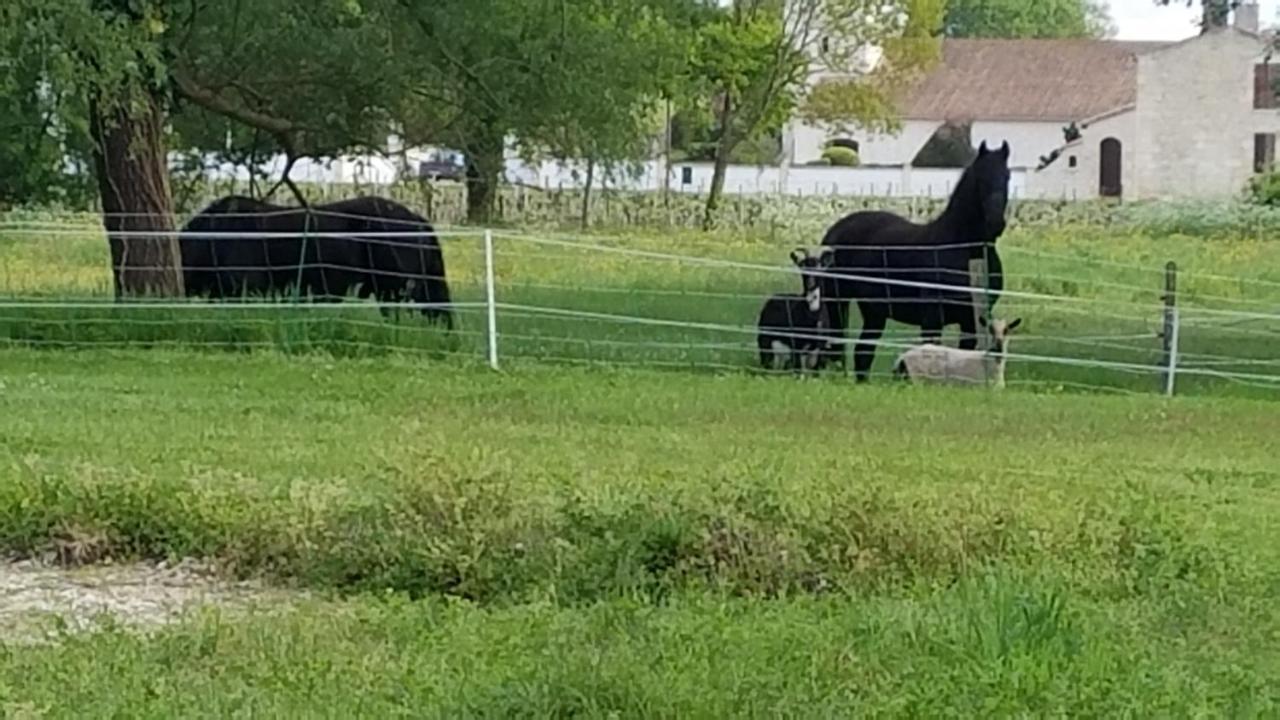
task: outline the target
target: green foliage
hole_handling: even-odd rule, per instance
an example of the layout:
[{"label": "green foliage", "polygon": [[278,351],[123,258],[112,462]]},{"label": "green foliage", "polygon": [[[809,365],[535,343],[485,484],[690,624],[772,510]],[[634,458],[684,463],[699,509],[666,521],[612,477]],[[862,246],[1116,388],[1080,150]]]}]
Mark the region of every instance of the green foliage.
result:
[{"label": "green foliage", "polygon": [[1275,207],[1280,206],[1280,173],[1273,169],[1254,176],[1248,181],[1247,194],[1249,201],[1260,206]]},{"label": "green foliage", "polygon": [[[459,147],[473,157],[473,180],[497,181],[506,136],[514,136],[525,154],[591,158],[606,168],[643,155],[657,127],[653,102],[686,70],[688,7],[686,2],[579,2],[552,7],[506,0],[431,3],[430,7],[390,0],[304,2],[300,0],[231,3],[16,0],[0,9],[0,98],[32,99],[32,88],[46,83],[55,99],[76,98],[55,109],[60,123],[87,127],[85,98],[101,98],[106,111],[149,95],[166,99],[174,147],[190,153],[194,171],[202,154],[244,166],[281,151],[297,157],[382,149],[389,133],[397,130],[410,141]],[[12,115],[38,130],[36,119],[51,115],[37,107],[22,107]],[[30,138],[8,132],[14,147],[26,155]],[[50,199],[25,189],[14,197],[30,203]],[[32,159],[33,167],[47,167],[50,161],[41,155]]]},{"label": "green foliage", "polygon": [[1232,11],[1241,4],[1243,0],[1155,0],[1157,5],[1166,6],[1173,4],[1182,4],[1189,8],[1199,3],[1202,9],[1201,28],[1206,29],[1216,27],[1223,27],[1228,24]]},{"label": "green foliage", "polygon": [[961,168],[967,166],[977,154],[971,138],[971,124],[947,122],[939,126],[917,153],[911,164],[915,167],[928,168]]},{"label": "green foliage", "polygon": [[[168,66],[184,99],[174,124],[178,137],[177,147],[214,153],[225,161],[246,163],[254,142],[254,131],[258,130],[258,156],[288,149],[300,156],[334,155],[349,151],[382,148],[393,126],[390,108],[403,101],[400,79],[411,58],[393,53],[387,42],[387,30],[392,20],[370,3],[330,1],[271,0],[247,4],[223,3],[198,8],[187,22],[175,10],[163,38],[169,58]],[[228,130],[232,135],[231,148],[226,147]]]},{"label": "green foliage", "polygon": [[[891,99],[893,91],[936,57],[938,44],[931,34],[941,19],[941,0],[796,0],[788,3],[739,0],[719,8],[719,13],[698,26],[691,70],[694,80],[685,91],[688,102],[703,103],[713,111],[716,167],[702,220],[705,229],[714,226],[723,190],[725,166],[738,145],[775,132],[793,115],[840,130],[856,125],[867,128],[892,129],[896,118]],[[885,59],[874,72],[854,80],[829,80],[812,85],[809,81],[814,70],[824,70],[835,77],[857,75],[860,53],[873,45],[884,49]]]},{"label": "green foliage", "polygon": [[[0,206],[21,203],[55,203],[84,206],[92,195],[91,175],[85,170],[89,166],[88,137],[82,100],[61,94],[47,84],[48,67],[62,61],[27,47],[31,40],[19,33],[6,33],[0,29],[0,39],[7,43],[0,53],[0,91],[0,169]],[[12,8],[0,11],[0,22],[13,22]],[[79,165],[80,173],[68,172],[67,159]]]},{"label": "green foliage", "polygon": [[950,37],[973,38],[1099,38],[1109,35],[1113,29],[1106,4],[1095,0],[1038,0],[1031,2],[1020,0],[947,0],[944,33]]},{"label": "green foliage", "polygon": [[[898,0],[889,4],[870,0],[832,0],[832,5],[824,8],[826,52],[817,53],[816,67],[833,74],[815,84],[800,104],[799,115],[809,122],[823,125],[835,132],[848,133],[860,130],[894,131],[899,127],[895,99],[903,89],[940,59],[940,44],[936,37],[943,18],[943,0]],[[871,72],[855,72],[850,80],[848,70],[858,62],[860,52],[873,45],[884,54]],[[809,44],[821,41],[814,37]]]},{"label": "green foliage", "polygon": [[[88,110],[89,100],[101,90],[111,94],[119,104],[129,104],[154,84],[162,63],[149,29],[134,20],[130,13],[112,4],[93,5],[75,0],[13,0],[0,5],[0,167],[4,168],[0,183],[0,204],[59,203],[83,206],[96,191],[93,182]],[[138,13],[150,13],[150,5],[137,3]],[[77,171],[68,173],[68,162]]]},{"label": "green foliage", "polygon": [[860,163],[860,159],[858,153],[850,148],[842,147],[828,147],[822,153],[822,158],[828,161],[829,165],[844,167],[857,167]]},{"label": "green foliage", "polygon": [[397,112],[409,141],[440,143],[466,151],[471,162],[472,218],[487,217],[492,209],[492,187],[501,172],[505,137],[512,137],[526,156],[586,157],[606,166],[639,157],[658,128],[654,105],[684,64],[685,37],[654,5],[638,1],[560,3],[553,7],[521,0],[474,0],[417,4],[386,1],[403,66],[404,101]]}]

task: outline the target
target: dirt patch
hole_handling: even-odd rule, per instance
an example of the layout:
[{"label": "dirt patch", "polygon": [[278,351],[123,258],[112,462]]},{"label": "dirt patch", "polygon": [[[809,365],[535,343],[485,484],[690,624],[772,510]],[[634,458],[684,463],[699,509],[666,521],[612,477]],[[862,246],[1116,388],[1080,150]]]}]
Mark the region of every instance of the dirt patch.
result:
[{"label": "dirt patch", "polygon": [[74,568],[55,567],[31,561],[13,562],[0,561],[0,637],[5,642],[38,642],[56,639],[60,625],[64,630],[79,631],[95,628],[106,619],[128,626],[144,629],[173,621],[188,611],[204,606],[244,610],[285,607],[301,597],[299,593],[266,587],[258,583],[226,581],[197,563],[108,565]]}]

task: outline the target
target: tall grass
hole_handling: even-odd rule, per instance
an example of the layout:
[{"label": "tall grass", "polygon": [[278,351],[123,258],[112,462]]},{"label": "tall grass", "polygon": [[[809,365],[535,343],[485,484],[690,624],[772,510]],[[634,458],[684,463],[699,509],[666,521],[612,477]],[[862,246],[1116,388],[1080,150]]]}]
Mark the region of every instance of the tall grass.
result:
[{"label": "tall grass", "polygon": [[398,598],[335,604],[311,602],[294,612],[235,623],[212,613],[148,639],[113,631],[69,639],[57,646],[12,653],[0,662],[0,698],[9,698],[9,713],[70,717],[88,712],[105,716],[438,717],[1019,717],[1031,715],[1269,717],[1278,709],[1274,676],[1265,665],[1276,656],[1241,632],[1231,634],[1241,645],[1224,647],[1220,619],[1177,638],[1151,634],[1165,605],[1114,607],[1070,600],[1070,590],[1021,576],[990,575],[912,599],[856,597],[768,604],[689,596],[660,609],[623,599],[572,611],[542,604],[485,611],[464,603],[407,603]]}]

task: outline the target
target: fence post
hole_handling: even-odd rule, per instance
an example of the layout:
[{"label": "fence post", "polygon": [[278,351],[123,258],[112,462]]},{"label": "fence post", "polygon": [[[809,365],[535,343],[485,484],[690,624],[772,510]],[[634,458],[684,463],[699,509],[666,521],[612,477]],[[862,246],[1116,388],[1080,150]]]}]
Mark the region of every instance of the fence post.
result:
[{"label": "fence post", "polygon": [[988,333],[981,331],[984,326],[981,322],[990,320],[990,287],[987,254],[985,248],[982,257],[970,259],[969,266],[971,293],[971,305],[978,336],[979,349],[987,349],[989,340]]},{"label": "fence post", "polygon": [[487,333],[488,361],[491,368],[497,370],[499,366],[498,360],[496,302],[494,259],[494,251],[492,230],[486,228],[484,235],[486,297],[487,319]]},{"label": "fence post", "polygon": [[1163,296],[1164,305],[1162,338],[1163,346],[1162,366],[1164,370],[1163,375],[1163,388],[1166,396],[1174,395],[1178,354],[1179,319],[1176,299],[1177,267],[1175,262],[1170,261],[1166,264],[1165,275],[1165,292]]}]

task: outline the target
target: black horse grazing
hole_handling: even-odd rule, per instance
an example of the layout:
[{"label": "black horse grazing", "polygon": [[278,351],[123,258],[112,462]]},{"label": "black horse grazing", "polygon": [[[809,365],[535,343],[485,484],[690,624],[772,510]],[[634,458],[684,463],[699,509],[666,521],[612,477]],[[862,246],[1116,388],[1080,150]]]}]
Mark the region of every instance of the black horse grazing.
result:
[{"label": "black horse grazing", "polygon": [[[284,296],[295,290],[314,299],[338,302],[354,291],[361,298],[374,297],[383,304],[408,301],[424,304],[423,313],[432,320],[442,320],[451,329],[453,322],[443,256],[431,225],[422,217],[393,201],[376,197],[364,197],[305,208],[278,206],[234,194],[217,200],[191,219],[179,232],[186,294],[217,299],[237,298],[248,295]],[[383,233],[396,233],[394,237],[377,236]]]},{"label": "black horse grazing", "polygon": [[[832,353],[836,362],[843,360],[842,341],[848,324],[849,301],[856,300],[863,320],[861,335],[855,347],[855,370],[858,382],[865,382],[874,358],[875,348],[889,319],[920,327],[924,341],[938,342],[945,325],[960,324],[962,348],[973,349],[977,345],[976,324],[972,305],[969,260],[987,258],[993,306],[1003,285],[1002,266],[994,246],[1004,230],[1010,173],[1008,167],[1009,147],[1006,141],[999,150],[989,150],[983,142],[974,161],[963,172],[942,215],[922,226],[886,211],[861,211],[844,217],[829,229],[821,243],[836,250],[823,292],[835,340]],[[955,290],[918,285],[922,284],[956,286]]]}]

